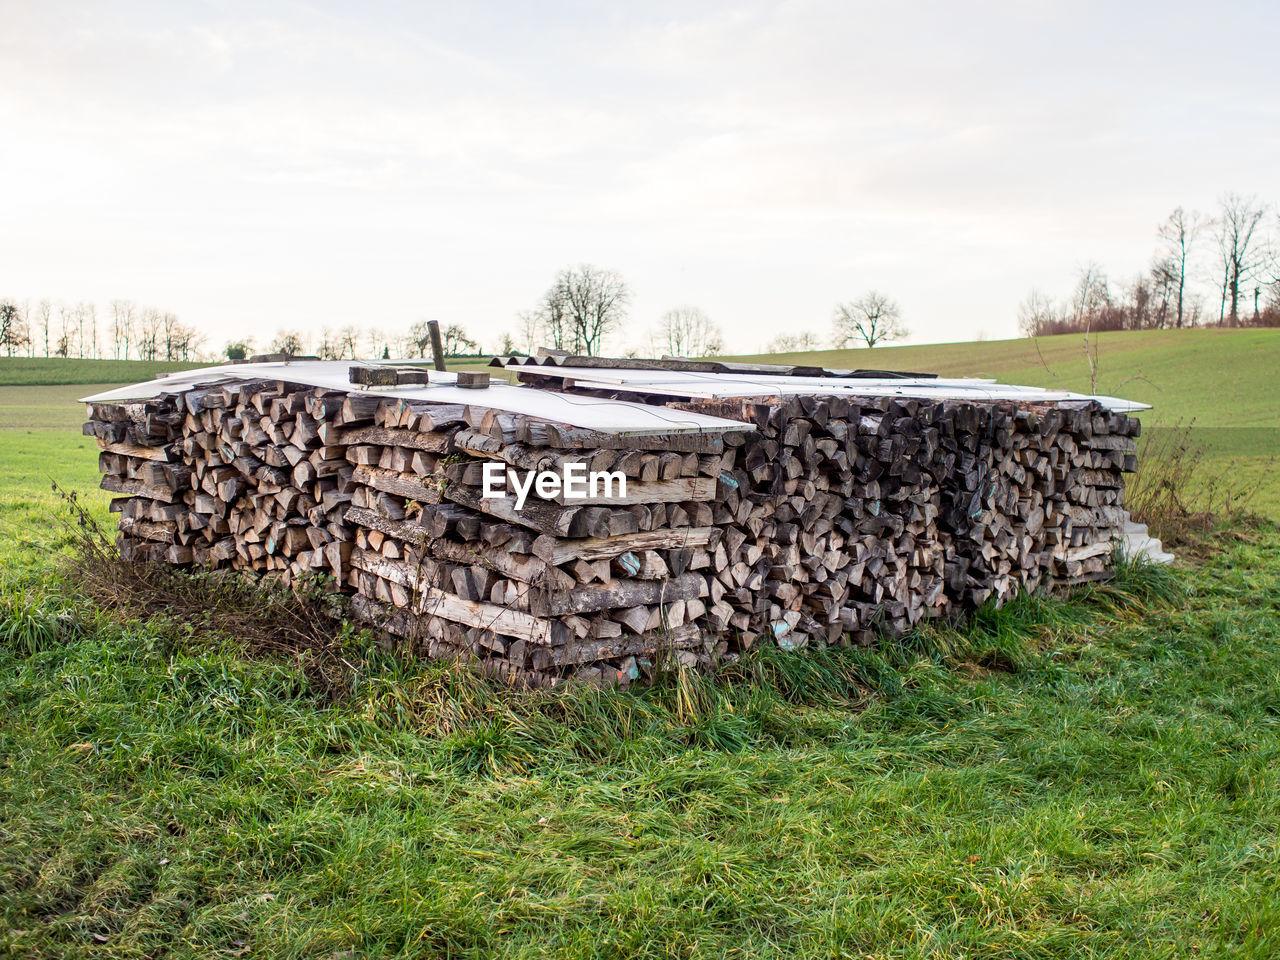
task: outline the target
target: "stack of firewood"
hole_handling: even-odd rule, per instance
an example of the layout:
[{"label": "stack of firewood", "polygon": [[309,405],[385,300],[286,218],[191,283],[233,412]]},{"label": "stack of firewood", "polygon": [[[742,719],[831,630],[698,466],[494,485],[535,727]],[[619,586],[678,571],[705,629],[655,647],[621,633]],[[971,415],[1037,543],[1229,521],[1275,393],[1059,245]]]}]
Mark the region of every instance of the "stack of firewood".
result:
[{"label": "stack of firewood", "polygon": [[[809,644],[868,643],[878,634],[899,635],[928,619],[961,617],[991,598],[1001,602],[1019,591],[1101,576],[1124,521],[1122,470],[1132,470],[1138,421],[1090,402],[980,402],[824,394],[693,401],[615,394],[738,421],[742,429],[644,436],[604,433],[467,404],[427,403],[275,381],[248,380],[179,390],[155,400],[90,404],[87,430],[99,439],[103,487],[119,494],[121,556],[270,573],[288,579],[321,572],[352,593],[356,614],[429,656],[472,657],[494,674],[541,685],[572,677],[625,683],[662,655],[697,663],[765,640],[792,650]],[[485,498],[486,463],[521,474],[570,468],[624,475],[626,496],[613,489],[582,501],[532,487],[519,509],[510,490],[500,499]]]},{"label": "stack of firewood", "polygon": [[343,425],[372,419],[376,398],[271,381],[254,381],[192,389],[152,401],[114,404],[90,403],[87,430],[99,438],[102,488],[127,495],[112,502],[112,509],[121,512],[119,549],[127,559],[154,559],[283,574],[286,579],[317,570],[344,581],[352,534],[343,522],[353,470],[339,435]]},{"label": "stack of firewood", "polygon": [[[699,622],[705,612],[711,551],[720,535],[713,502],[725,463],[724,437],[710,434],[620,438],[472,407],[387,402],[378,415],[379,428],[355,439],[346,456],[356,465],[348,521],[355,529],[356,610],[390,631],[417,641],[430,656],[476,655],[491,671],[537,683],[550,683],[567,674],[597,680],[626,681],[638,673],[637,658],[708,647]],[[584,472],[611,472],[626,478],[625,497],[617,486],[585,500],[531,492],[518,510],[513,497],[484,498],[484,463],[496,463],[504,470],[562,472],[567,464],[581,464]]]}]

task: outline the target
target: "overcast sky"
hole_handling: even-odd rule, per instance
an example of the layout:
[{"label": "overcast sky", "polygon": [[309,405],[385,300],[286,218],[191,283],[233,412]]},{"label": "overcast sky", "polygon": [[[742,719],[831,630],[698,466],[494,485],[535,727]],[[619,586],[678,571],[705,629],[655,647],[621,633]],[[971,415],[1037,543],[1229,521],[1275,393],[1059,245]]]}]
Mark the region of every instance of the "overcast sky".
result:
[{"label": "overcast sky", "polygon": [[122,297],[174,311],[209,331],[214,347],[233,336],[358,323],[399,329],[426,317],[463,324],[490,349],[565,265],[586,261],[620,271],[635,291],[626,339],[636,344],[668,307],[698,304],[724,327],[731,348],[753,351],[779,332],[828,331],[833,304],[876,287],[900,301],[915,343],[1015,335],[1017,305],[1033,286],[1057,296],[1087,259],[1122,278],[1149,264],[1158,223],[1177,204],[1209,210],[1227,189],[1280,200],[1280,7],[1272,3],[587,3],[82,3],[0,1],[0,297],[107,300]]}]

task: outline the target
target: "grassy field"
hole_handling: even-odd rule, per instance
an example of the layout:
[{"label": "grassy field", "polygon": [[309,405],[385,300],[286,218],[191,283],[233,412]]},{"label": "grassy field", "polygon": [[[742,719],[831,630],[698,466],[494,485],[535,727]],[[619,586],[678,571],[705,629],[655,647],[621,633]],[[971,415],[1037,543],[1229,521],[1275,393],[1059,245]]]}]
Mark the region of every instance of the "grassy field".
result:
[{"label": "grassy field", "polygon": [[130,361],[63,358],[0,358],[0,386],[19,385],[124,384],[150,380],[167,373],[200,367],[209,364],[156,361]]},{"label": "grassy field", "polygon": [[345,700],[329,702],[289,663],[248,659],[235,641],[193,637],[189,624],[110,622],[75,597],[75,585],[6,588],[0,626],[0,950],[12,956],[901,957],[1273,957],[1280,951],[1280,690],[1280,531],[1273,527],[1233,539],[1199,570],[1170,574],[1139,569],[1074,601],[1019,601],[963,634],[918,637],[911,646],[805,660],[776,655],[752,661],[735,682],[670,679],[649,691],[517,695],[434,668],[397,664],[350,646],[363,675]]},{"label": "grassy field", "polygon": [[[675,676],[646,691],[519,695],[433,667],[398,662],[351,633],[346,656],[358,668],[345,695],[334,702],[292,661],[249,656],[242,639],[171,619],[124,623],[98,612],[56,560],[64,538],[49,480],[80,490],[95,515],[107,520],[92,441],[78,434],[83,409],[69,401],[96,386],[0,386],[0,828],[0,956],[563,957],[1275,957],[1280,948],[1280,526],[1270,523],[1221,535],[1173,573],[1135,568],[1071,601],[1023,599],[962,632],[925,634],[883,649],[812,658],[760,657],[719,682]],[[1243,381],[1254,428],[1267,430],[1267,353],[1277,340],[1214,343],[1224,370]],[[1205,411],[1223,417],[1235,402],[1205,387]],[[1169,358],[1164,388],[1193,373]]]}]

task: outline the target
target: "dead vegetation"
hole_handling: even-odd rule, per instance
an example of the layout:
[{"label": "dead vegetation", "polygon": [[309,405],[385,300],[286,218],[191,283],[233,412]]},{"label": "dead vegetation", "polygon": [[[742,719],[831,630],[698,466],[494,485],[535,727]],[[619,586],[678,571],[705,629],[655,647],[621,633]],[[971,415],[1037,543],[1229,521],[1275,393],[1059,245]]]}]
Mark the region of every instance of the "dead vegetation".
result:
[{"label": "dead vegetation", "polygon": [[1193,422],[1179,422],[1172,427],[1150,431],[1144,435],[1138,461],[1138,469],[1127,483],[1126,498],[1132,517],[1147,524],[1150,533],[1171,548],[1193,548],[1221,526],[1248,526],[1253,518],[1252,505],[1259,488],[1255,485],[1248,485],[1232,473],[1232,464],[1209,457],[1202,443],[1198,442]]},{"label": "dead vegetation", "polygon": [[299,666],[317,689],[334,698],[351,689],[360,674],[357,656],[349,655],[358,638],[346,618],[347,597],[335,592],[325,576],[302,577],[289,585],[250,573],[228,570],[183,570],[161,562],[123,560],[115,544],[79,501],[76,493],[52,484],[66,511],[60,519],[67,531],[64,579],[100,611],[119,621],[166,620],[193,641],[223,642],[229,638],[241,644],[250,656],[282,658]]}]

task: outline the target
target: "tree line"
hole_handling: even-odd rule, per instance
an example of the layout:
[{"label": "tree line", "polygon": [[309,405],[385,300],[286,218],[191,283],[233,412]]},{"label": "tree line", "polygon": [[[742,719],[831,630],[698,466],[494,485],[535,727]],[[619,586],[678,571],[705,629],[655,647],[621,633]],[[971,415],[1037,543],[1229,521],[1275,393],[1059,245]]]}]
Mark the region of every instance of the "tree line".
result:
[{"label": "tree line", "polygon": [[1176,208],[1156,230],[1158,244],[1149,268],[1122,282],[1112,282],[1100,267],[1091,262],[1078,269],[1072,292],[1059,302],[1034,289],[1018,308],[1019,330],[1028,336],[1120,330],[1173,329],[1211,325],[1229,327],[1252,326],[1280,326],[1280,248],[1276,234],[1280,221],[1275,205],[1230,192],[1222,197],[1215,215]]},{"label": "tree line", "polygon": [[[533,307],[517,314],[515,328],[501,334],[493,352],[504,355],[530,354],[541,345],[579,355],[598,355],[630,320],[631,288],[618,272],[587,264],[559,270],[550,286]],[[240,360],[260,352],[293,356],[311,355],[324,359],[354,359],[358,357],[413,358],[430,356],[430,336],[427,321],[421,321],[400,332],[350,325],[336,329],[322,328],[316,336],[297,329],[280,330],[268,341],[237,340],[227,344],[223,351],[229,359]],[[697,306],[680,306],[665,312],[646,337],[648,350],[681,356],[700,357],[724,351],[722,330]],[[480,356],[482,345],[459,323],[441,325],[442,350],[447,357]],[[636,356],[638,348],[627,352]]]},{"label": "tree line", "polygon": [[[577,355],[595,355],[607,337],[623,326],[631,289],[617,272],[586,265],[561,270],[535,308],[521,313],[516,334],[504,336],[502,353],[520,346],[530,352],[538,342]],[[854,344],[870,347],[906,336],[907,330],[899,304],[880,292],[870,291],[858,299],[835,305],[828,342],[836,348]],[[699,307],[688,305],[667,310],[647,335],[647,348],[650,353],[693,358],[711,356],[725,352],[723,330]],[[767,353],[819,349],[826,345],[816,333],[783,334],[765,347]]]},{"label": "tree line", "polygon": [[[280,328],[268,339],[240,338],[227,343],[216,356],[203,350],[208,338],[170,312],[139,305],[130,300],[114,300],[101,312],[92,302],[56,303],[43,299],[32,308],[7,299],[0,302],[0,350],[9,355],[185,361],[225,358],[236,362],[263,353],[331,359],[430,357],[431,345],[428,322],[420,321],[399,332],[366,325],[323,326],[316,333],[294,328]],[[587,264],[561,269],[533,307],[518,314],[515,328],[502,335],[494,353],[527,354],[544,345],[576,355],[596,355],[628,325],[632,289],[618,272]],[[627,350],[624,355],[650,354],[697,358],[725,352],[723,329],[699,306],[683,305],[668,309],[646,333],[644,345]],[[857,342],[869,347],[906,335],[899,304],[875,291],[835,307],[830,343],[838,347]],[[458,323],[441,327],[445,356],[480,356],[481,344]],[[781,336],[765,349],[775,352],[817,349],[825,345],[816,334],[804,333]]]},{"label": "tree line", "polygon": [[184,323],[172,312],[138,304],[130,300],[112,300],[102,312],[90,301],[62,302],[42,299],[33,304],[4,298],[0,303],[0,350],[7,356],[184,361],[202,359],[201,351],[207,338],[193,326]]}]

